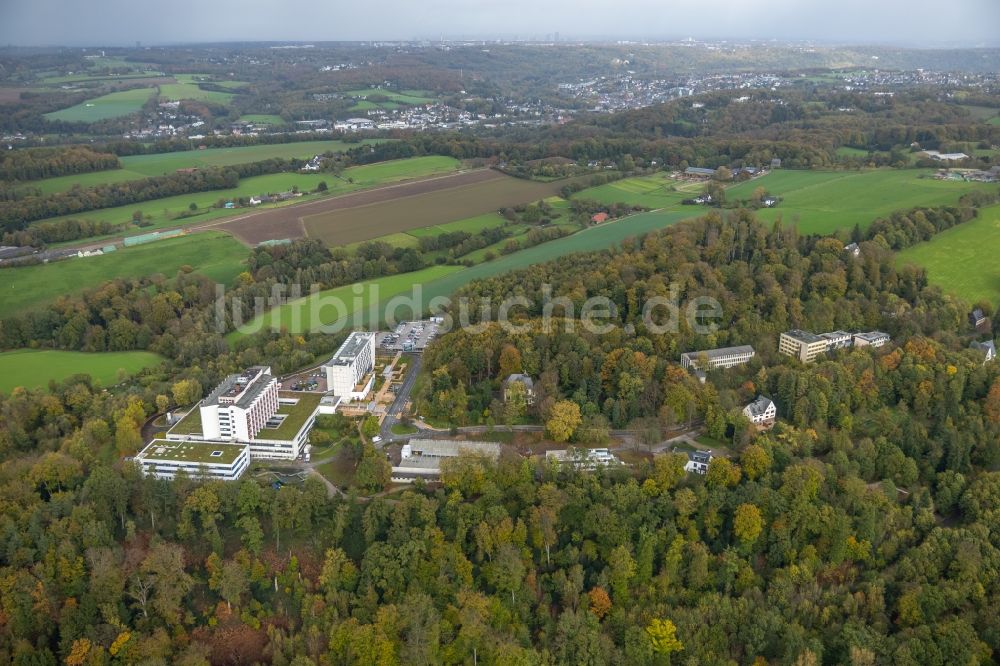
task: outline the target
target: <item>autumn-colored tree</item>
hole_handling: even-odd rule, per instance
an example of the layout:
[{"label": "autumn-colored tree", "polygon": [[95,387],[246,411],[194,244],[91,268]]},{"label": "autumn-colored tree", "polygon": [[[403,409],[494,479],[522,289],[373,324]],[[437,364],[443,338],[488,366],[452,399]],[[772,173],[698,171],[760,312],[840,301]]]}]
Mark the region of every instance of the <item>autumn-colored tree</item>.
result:
[{"label": "autumn-colored tree", "polygon": [[588,592],[588,596],[590,605],[590,610],[598,619],[602,619],[612,609],[612,603],[610,597],[604,589],[598,586],[593,588]]},{"label": "autumn-colored tree", "polygon": [[676,637],[676,627],[672,621],[656,618],[654,618],[646,627],[645,631],[652,645],[653,651],[658,654],[669,657],[670,654],[684,649],[682,642]]},{"label": "autumn-colored tree", "polygon": [[746,546],[752,545],[758,538],[763,528],[763,521],[761,513],[759,509],[756,505],[749,503],[743,503],[738,506],[734,515],[733,526],[734,533],[739,540]]},{"label": "autumn-colored tree", "polygon": [[502,381],[512,374],[518,374],[522,372],[522,357],[520,351],[513,345],[507,344],[502,347],[500,352],[498,366],[499,364],[498,376]]},{"label": "autumn-colored tree", "polygon": [[751,444],[744,449],[740,457],[740,463],[743,470],[749,479],[754,480],[758,479],[768,472],[772,463],[771,457],[767,450],[758,444]]},{"label": "autumn-colored tree", "polygon": [[546,423],[546,430],[555,442],[564,442],[570,439],[582,421],[579,405],[572,401],[564,400],[556,403],[551,410],[550,418]]},{"label": "autumn-colored tree", "polygon": [[739,483],[741,476],[741,471],[739,466],[732,463],[729,459],[722,457],[715,457],[710,461],[706,478],[706,482],[709,486],[718,487],[733,487]]}]

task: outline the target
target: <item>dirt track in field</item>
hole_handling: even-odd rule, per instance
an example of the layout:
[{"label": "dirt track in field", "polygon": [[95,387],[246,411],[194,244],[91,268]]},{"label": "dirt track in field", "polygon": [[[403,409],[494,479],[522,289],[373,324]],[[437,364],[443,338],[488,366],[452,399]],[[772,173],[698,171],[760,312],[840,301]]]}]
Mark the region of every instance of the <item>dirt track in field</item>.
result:
[{"label": "dirt track in field", "polygon": [[[462,189],[498,180],[507,180],[511,178],[488,168],[458,174],[406,182],[286,207],[256,212],[194,227],[198,229],[211,228],[228,232],[249,245],[255,245],[263,241],[300,238],[306,235],[306,227],[303,223],[303,218],[317,218],[342,211],[455,189]],[[362,237],[339,240],[339,245],[368,239],[391,232],[367,225]],[[414,228],[421,225],[412,225],[407,228]]]}]

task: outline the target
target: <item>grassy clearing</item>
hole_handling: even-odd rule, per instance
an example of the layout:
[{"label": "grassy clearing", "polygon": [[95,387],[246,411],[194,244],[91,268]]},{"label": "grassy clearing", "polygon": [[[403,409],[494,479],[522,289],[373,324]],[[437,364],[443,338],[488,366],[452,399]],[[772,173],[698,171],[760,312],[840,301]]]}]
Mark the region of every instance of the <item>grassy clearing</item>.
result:
[{"label": "grassy clearing", "polygon": [[372,88],[349,91],[344,94],[354,97],[364,97],[379,96],[384,97],[393,102],[404,104],[415,105],[430,103],[435,101],[434,97],[430,97],[422,91],[405,91],[399,92]]},{"label": "grassy clearing", "polygon": [[159,273],[172,278],[182,266],[189,265],[198,272],[220,283],[229,284],[242,269],[241,262],[247,258],[248,251],[229,235],[217,232],[207,232],[201,234],[165,240],[120,250],[101,256],[69,259],[64,261],[16,268],[0,268],[0,319],[51,302],[63,295],[78,293],[112,279],[141,277]]},{"label": "grassy clearing", "polygon": [[894,211],[916,207],[955,204],[963,193],[990,186],[984,184],[934,180],[928,177],[933,172],[929,170],[878,170],[832,172],[780,170],[758,179],[739,184],[727,191],[727,199],[748,199],[758,186],[783,199],[776,208],[757,211],[761,220],[772,221],[780,217],[787,223],[796,223],[801,233],[828,234],[859,224],[864,229],[878,217],[888,215]]},{"label": "grassy clearing", "polygon": [[240,117],[238,121],[243,122],[259,124],[280,125],[286,124],[285,122],[280,116],[271,114],[247,114]]},{"label": "grassy clearing", "polygon": [[153,88],[139,88],[131,90],[112,93],[91,99],[71,107],[46,114],[44,117],[50,120],[74,122],[93,122],[127,115],[138,112],[154,92]]},{"label": "grassy clearing", "polygon": [[274,309],[253,319],[229,337],[233,339],[269,328],[287,328],[288,332],[296,333],[308,330],[318,330],[322,327],[344,320],[353,312],[362,312],[374,304],[407,292],[415,285],[423,284],[461,270],[459,266],[434,266],[415,272],[379,278],[354,285],[348,285],[320,292],[317,297],[306,296]]},{"label": "grassy clearing", "polygon": [[18,386],[29,388],[45,388],[50,380],[60,381],[76,374],[88,374],[104,386],[114,385],[118,380],[119,369],[128,374],[133,374],[145,368],[157,365],[162,359],[158,355],[148,352],[123,352],[89,353],[47,350],[29,350],[25,349],[0,353],[0,391],[8,393]]},{"label": "grassy clearing", "polygon": [[192,100],[201,101],[223,105],[227,105],[232,101],[233,93],[203,90],[194,82],[181,82],[173,84],[164,84],[159,86],[159,96],[172,101],[183,100]]},{"label": "grassy clearing", "polygon": [[907,248],[897,255],[898,265],[915,264],[926,268],[930,282],[972,303],[983,300],[995,303],[1000,301],[1000,264],[997,259],[1000,254],[1000,207],[994,206],[980,211],[980,216],[976,219],[949,229],[933,237],[930,241]]},{"label": "grassy clearing", "polygon": [[75,186],[86,188],[102,185],[143,179],[147,177],[140,173],[126,169],[116,169],[112,170],[69,175],[65,176],[48,178],[43,180],[28,182],[25,186],[36,187],[44,194],[54,194],[69,191]]},{"label": "grassy clearing", "polygon": [[650,209],[677,208],[683,199],[688,198],[691,194],[675,190],[676,183],[664,173],[658,173],[650,176],[630,178],[587,189],[575,194],[573,198],[592,200],[605,204],[622,203],[642,206]]},{"label": "grassy clearing", "polygon": [[[331,191],[337,191],[336,180],[329,174],[306,173],[280,173],[242,179],[236,188],[186,194],[129,205],[102,209],[50,219],[66,219],[73,218],[121,223],[130,221],[134,211],[140,211],[150,218],[151,226],[130,229],[127,235],[135,235],[158,229],[205,221],[239,213],[247,213],[245,209],[235,210],[215,209],[205,211],[221,199],[225,201],[267,193],[275,193],[289,190],[298,185],[300,191],[307,192],[315,189],[320,181],[327,181]],[[178,213],[187,212],[193,202],[203,213],[183,220],[174,218]]]},{"label": "grassy clearing", "polygon": [[489,213],[481,215],[438,225],[409,230],[407,234],[418,238],[426,236],[437,236],[441,234],[462,231],[474,234],[486,229],[503,226],[507,221],[497,213]]}]

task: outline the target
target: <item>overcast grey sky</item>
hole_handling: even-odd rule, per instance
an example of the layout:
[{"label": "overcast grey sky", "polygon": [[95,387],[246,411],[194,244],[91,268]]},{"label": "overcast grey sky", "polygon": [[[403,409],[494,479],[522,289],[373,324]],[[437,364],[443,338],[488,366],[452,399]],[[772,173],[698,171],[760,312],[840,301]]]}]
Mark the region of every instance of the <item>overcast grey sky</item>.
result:
[{"label": "overcast grey sky", "polygon": [[882,44],[1000,46],[1000,0],[729,0],[718,2],[682,0],[381,0],[372,3],[355,0],[300,0],[288,3],[265,0],[0,0],[0,44],[35,45],[129,45],[140,39],[144,44],[217,41],[350,40],[475,37],[540,38],[558,31],[562,38],[621,38],[650,39],[679,37],[804,39],[856,44]]}]

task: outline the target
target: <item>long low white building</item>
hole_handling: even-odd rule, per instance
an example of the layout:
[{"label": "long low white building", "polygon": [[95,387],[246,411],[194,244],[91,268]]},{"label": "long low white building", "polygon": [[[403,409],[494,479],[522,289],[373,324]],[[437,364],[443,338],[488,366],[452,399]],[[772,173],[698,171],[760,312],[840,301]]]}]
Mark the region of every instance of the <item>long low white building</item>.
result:
[{"label": "long low white building", "polygon": [[187,442],[154,440],[136,456],[135,460],[145,475],[163,479],[172,479],[182,472],[195,479],[213,479],[227,481],[237,480],[246,470],[250,461],[250,447],[246,444],[233,444],[191,441]]},{"label": "long low white building", "polygon": [[501,444],[494,442],[421,439],[411,439],[402,447],[400,464],[392,467],[391,478],[394,483],[409,483],[419,479],[435,481],[440,479],[441,465],[444,460],[462,455],[479,455],[495,461],[499,458],[502,449]]},{"label": "long low white building", "polygon": [[[708,370],[729,368],[747,363],[756,355],[753,347],[749,345],[740,346],[681,353],[680,363],[682,367],[697,370]],[[708,367],[700,367],[705,364]]]}]

